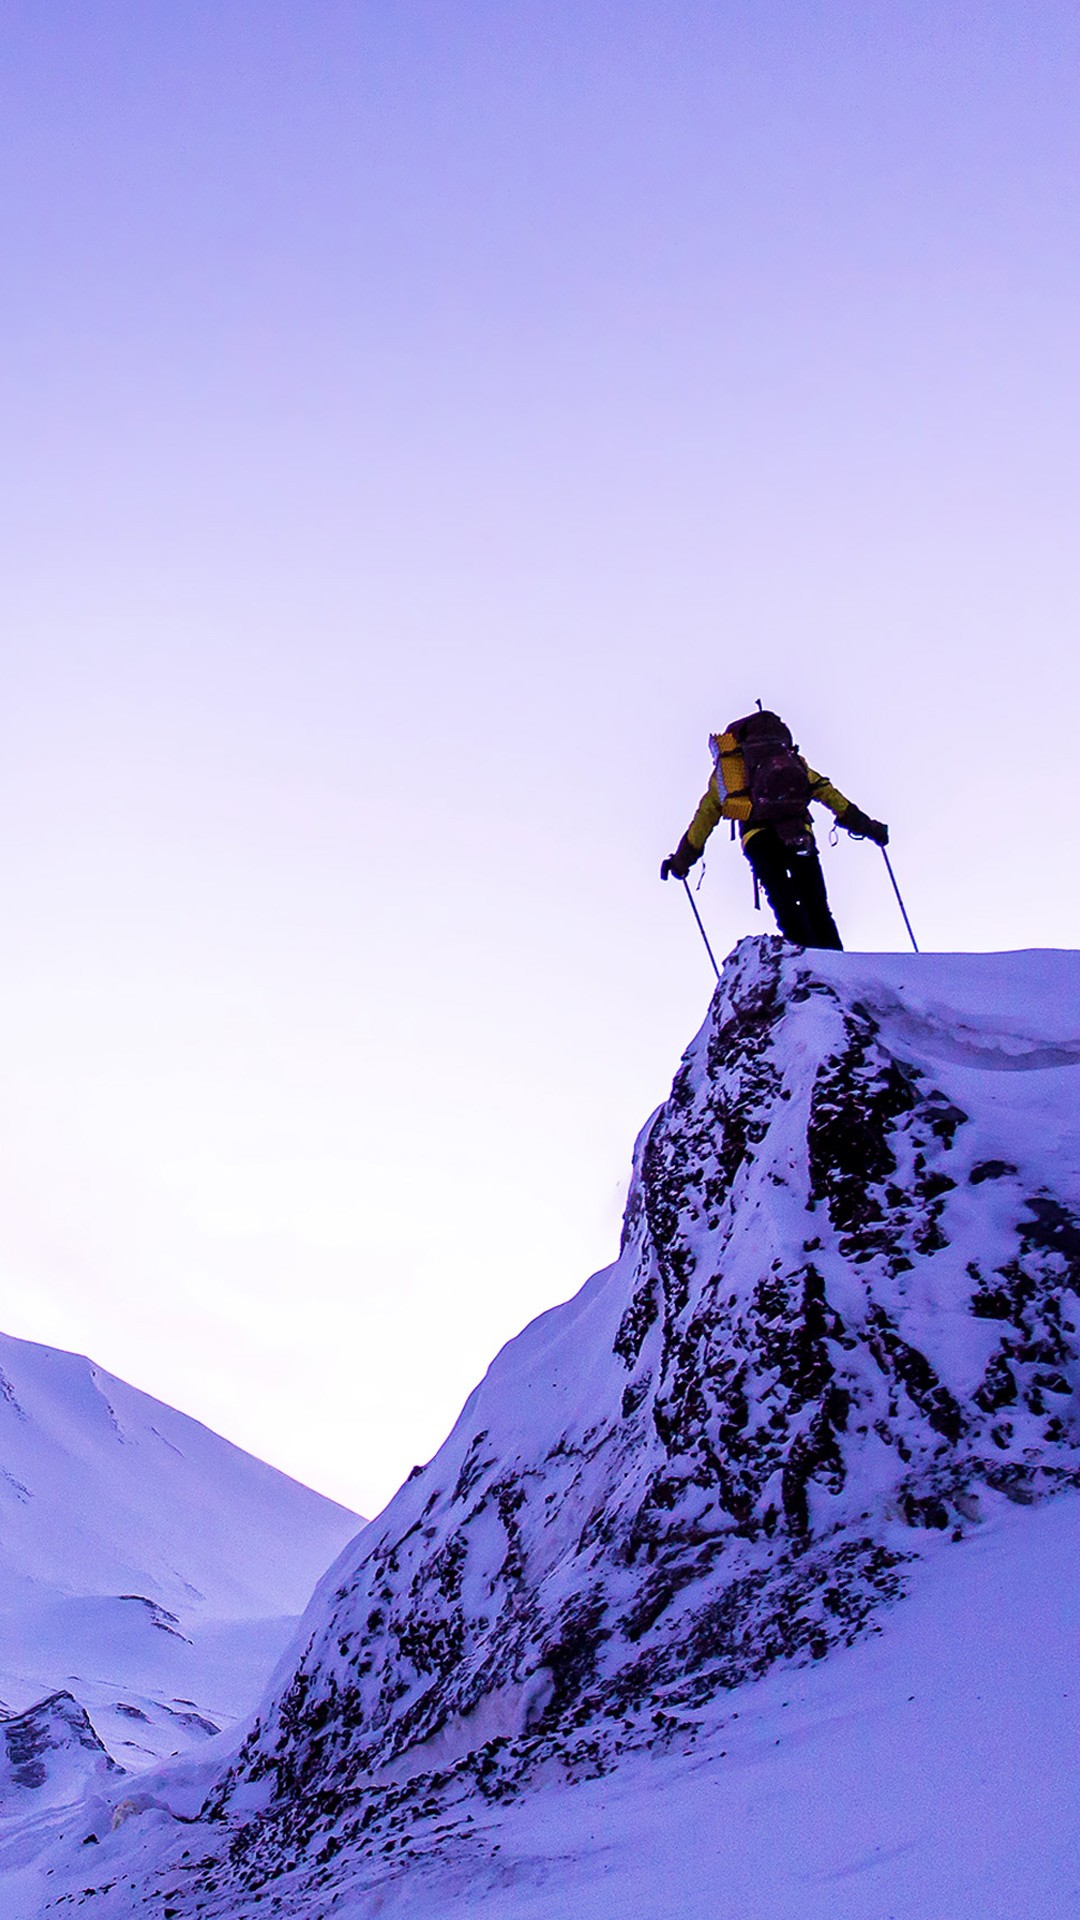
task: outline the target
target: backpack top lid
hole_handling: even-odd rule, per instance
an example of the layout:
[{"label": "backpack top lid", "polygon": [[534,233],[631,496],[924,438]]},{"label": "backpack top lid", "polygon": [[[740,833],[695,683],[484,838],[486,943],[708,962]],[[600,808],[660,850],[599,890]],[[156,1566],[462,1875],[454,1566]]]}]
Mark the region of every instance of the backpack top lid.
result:
[{"label": "backpack top lid", "polygon": [[749,740],[779,739],[788,747],[794,747],[793,737],[790,730],[779,715],[769,709],[760,709],[730,723],[727,729],[740,745]]},{"label": "backpack top lid", "polygon": [[764,708],[731,722],[722,732],[710,735],[710,749],[715,763],[719,766],[722,756],[742,753],[744,748],[764,750],[799,752],[790,730],[780,716]]}]

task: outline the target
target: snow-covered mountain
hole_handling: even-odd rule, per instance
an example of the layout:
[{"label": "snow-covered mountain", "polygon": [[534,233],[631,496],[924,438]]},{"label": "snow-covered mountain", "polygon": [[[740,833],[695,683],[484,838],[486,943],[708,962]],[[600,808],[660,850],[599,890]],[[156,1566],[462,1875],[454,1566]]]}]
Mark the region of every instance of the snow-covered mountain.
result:
[{"label": "snow-covered mountain", "polygon": [[[149,1816],[109,1830],[120,1787],[102,1786],[101,1812],[65,1815],[46,1860],[67,1887],[88,1832],[99,1844],[85,1889],[97,1915],[301,1916],[434,1915],[484,1904],[485,1915],[741,1914],[951,1916],[1040,1920],[1046,1906],[993,1906],[993,1881],[977,1908],[935,1903],[926,1872],[897,1868],[864,1905],[837,1883],[914,1850],[923,1864],[945,1858],[958,1799],[875,1801],[852,1752],[890,1781],[896,1752],[934,1779],[964,1726],[974,1754],[987,1736],[980,1699],[1026,1647],[1031,1714],[959,1798],[971,1821],[997,1816],[1025,1775],[1049,1770],[1077,1715],[1051,1705],[1076,1682],[1075,1606],[1046,1630],[1054,1661],[1072,1646],[1072,1672],[1055,1672],[1022,1610],[1053,1592],[1080,1536],[1080,982],[1080,954],[880,957],[805,953],[768,938],[738,947],[667,1101],[641,1134],[620,1259],[502,1350],[443,1446],[319,1583],[295,1648],[245,1737],[147,1777]],[[799,1831],[785,1793],[831,1810],[835,1873],[816,1835],[809,1874],[768,1857]],[[22,1851],[11,1911],[30,1916],[45,1867]],[[829,1792],[845,1793],[863,1826],[846,1828]],[[912,1716],[912,1673],[937,1696]],[[994,1620],[995,1580],[1010,1596],[1006,1618]],[[1044,1856],[1031,1886],[1057,1884]],[[741,1843],[732,1803],[756,1831]],[[759,1799],[738,1799],[752,1766]],[[912,1830],[892,1844],[901,1806]]]},{"label": "snow-covered mountain", "polygon": [[[126,1771],[198,1743],[253,1707],[320,1574],[362,1524],[358,1518],[79,1356],[0,1335],[0,1713],[10,1756],[51,1728],[40,1751],[56,1755],[65,1744],[82,1765],[100,1740]],[[26,1785],[26,1769],[15,1765],[11,1780]],[[0,1814],[4,1811],[3,1769],[0,1765]]]}]

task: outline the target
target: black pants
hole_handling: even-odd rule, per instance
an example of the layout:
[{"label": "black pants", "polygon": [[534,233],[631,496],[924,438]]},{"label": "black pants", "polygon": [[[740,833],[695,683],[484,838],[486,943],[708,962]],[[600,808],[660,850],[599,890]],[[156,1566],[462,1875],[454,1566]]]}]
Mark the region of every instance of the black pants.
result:
[{"label": "black pants", "polygon": [[828,905],[825,882],[816,848],[812,841],[805,847],[788,847],[773,827],[762,827],[745,843],[745,853],[767,897],[782,936],[802,947],[842,949],[842,942]]}]

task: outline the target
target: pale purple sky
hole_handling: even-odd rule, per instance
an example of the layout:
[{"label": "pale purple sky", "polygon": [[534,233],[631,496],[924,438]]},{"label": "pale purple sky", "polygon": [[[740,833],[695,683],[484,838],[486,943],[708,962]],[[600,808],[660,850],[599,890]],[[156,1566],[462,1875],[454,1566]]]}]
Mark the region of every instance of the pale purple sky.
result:
[{"label": "pale purple sky", "polygon": [[[787,714],[812,761],[894,829],[894,863],[927,948],[1076,944],[1080,18],[1073,4],[713,4],[528,0],[10,3],[0,23],[4,691],[0,706],[0,1323],[10,1332],[77,1347],[311,1482],[370,1511],[435,1447],[497,1344],[612,1254],[631,1144],[703,1013],[711,979],[683,898],[656,877],[707,779],[707,732],[762,698]],[[848,842],[824,851],[841,928],[853,948],[905,941],[877,852]],[[718,838],[699,899],[718,949],[757,929],[745,864]]]}]

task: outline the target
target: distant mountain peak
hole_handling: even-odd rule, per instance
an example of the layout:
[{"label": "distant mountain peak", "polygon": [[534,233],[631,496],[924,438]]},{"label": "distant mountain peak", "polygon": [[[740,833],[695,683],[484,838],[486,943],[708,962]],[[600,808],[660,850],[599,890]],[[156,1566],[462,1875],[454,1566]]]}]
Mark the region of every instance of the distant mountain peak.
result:
[{"label": "distant mountain peak", "polygon": [[[362,1523],[356,1517],[264,1464],[195,1421],[127,1385],[82,1356],[0,1335],[0,1696],[20,1714],[33,1713],[67,1686],[127,1766],[146,1765],[251,1710],[319,1574]],[[191,1713],[177,1700],[190,1695]]]}]

